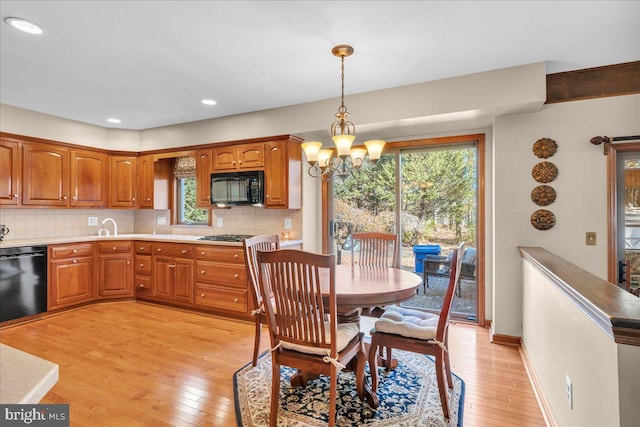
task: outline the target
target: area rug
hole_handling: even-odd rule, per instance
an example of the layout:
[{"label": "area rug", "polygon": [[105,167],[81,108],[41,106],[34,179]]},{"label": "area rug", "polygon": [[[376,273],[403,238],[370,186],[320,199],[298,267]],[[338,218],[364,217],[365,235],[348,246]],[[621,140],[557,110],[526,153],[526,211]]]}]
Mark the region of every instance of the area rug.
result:
[{"label": "area rug", "polygon": [[[422,355],[394,349],[394,355],[398,360],[398,368],[390,372],[380,368],[378,395],[381,405],[374,411],[366,403],[360,400],[355,389],[354,373],[347,372],[340,373],[338,381],[337,426],[355,426],[388,427],[392,426],[417,427],[462,426],[465,386],[463,380],[454,374],[454,389],[450,392],[451,414],[449,423],[443,418],[435,374],[435,366],[432,358]],[[322,376],[303,387],[291,388],[289,380],[295,369],[282,366],[282,380],[278,426],[328,426],[329,378]],[[265,352],[254,369],[249,363],[234,374],[234,388],[237,426],[242,427],[260,427],[269,425],[269,420],[272,368],[270,354]]]}]

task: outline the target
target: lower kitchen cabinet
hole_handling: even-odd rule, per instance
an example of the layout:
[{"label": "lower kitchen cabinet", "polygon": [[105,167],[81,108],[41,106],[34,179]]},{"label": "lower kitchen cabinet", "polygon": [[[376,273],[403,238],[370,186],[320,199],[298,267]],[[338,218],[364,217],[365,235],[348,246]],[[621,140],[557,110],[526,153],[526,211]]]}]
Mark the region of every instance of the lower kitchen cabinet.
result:
[{"label": "lower kitchen cabinet", "polygon": [[48,275],[48,301],[47,306],[48,310],[66,307],[95,300],[95,274],[94,243],[79,243],[77,244],[49,245],[48,251],[49,266]]},{"label": "lower kitchen cabinet", "polygon": [[152,262],[154,277],[152,281],[152,297],[176,302],[189,303],[193,303],[193,286],[194,282],[193,269],[193,247],[190,245],[174,244],[152,244],[153,249]]},{"label": "lower kitchen cabinet", "polygon": [[225,246],[203,246],[196,248],[196,268],[195,301],[196,305],[233,312],[237,314],[248,314],[248,286],[244,256],[242,248]]},{"label": "lower kitchen cabinet", "polygon": [[134,297],[133,284],[133,276],[134,270],[132,262],[133,260],[133,242],[129,241],[112,241],[98,243],[99,262],[98,277],[98,298],[129,297]]}]

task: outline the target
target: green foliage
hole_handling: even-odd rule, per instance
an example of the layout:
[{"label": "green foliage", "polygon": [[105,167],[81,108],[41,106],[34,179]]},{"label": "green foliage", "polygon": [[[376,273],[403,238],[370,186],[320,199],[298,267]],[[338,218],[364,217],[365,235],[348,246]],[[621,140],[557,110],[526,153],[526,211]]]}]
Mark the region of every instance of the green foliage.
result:
[{"label": "green foliage", "polygon": [[181,222],[186,224],[199,223],[208,223],[208,211],[205,209],[200,209],[196,207],[196,180],[193,178],[182,178],[183,198],[182,197],[183,206],[183,213]]}]

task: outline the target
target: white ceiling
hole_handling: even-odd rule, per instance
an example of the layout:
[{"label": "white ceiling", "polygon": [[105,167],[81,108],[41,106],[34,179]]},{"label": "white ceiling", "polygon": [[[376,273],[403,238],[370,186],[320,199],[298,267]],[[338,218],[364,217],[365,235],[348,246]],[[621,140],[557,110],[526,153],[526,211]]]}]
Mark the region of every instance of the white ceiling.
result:
[{"label": "white ceiling", "polygon": [[[340,61],[329,52],[335,44],[351,44],[356,53],[345,60],[345,104],[351,94],[542,61],[547,63],[547,73],[552,73],[640,60],[640,2],[632,1],[286,1],[0,1],[1,19],[13,16],[33,20],[47,30],[41,37],[24,34],[1,22],[0,99],[2,103],[106,127],[138,130],[337,97],[340,92]],[[208,108],[199,103],[202,98],[214,98],[219,104]],[[122,123],[116,126],[106,122],[107,117],[121,118]]]}]

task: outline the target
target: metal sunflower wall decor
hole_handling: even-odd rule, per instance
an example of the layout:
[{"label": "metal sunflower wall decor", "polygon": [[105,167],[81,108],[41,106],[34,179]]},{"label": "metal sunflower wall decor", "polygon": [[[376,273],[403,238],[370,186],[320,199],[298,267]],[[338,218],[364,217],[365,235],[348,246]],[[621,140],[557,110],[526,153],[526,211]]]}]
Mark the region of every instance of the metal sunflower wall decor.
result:
[{"label": "metal sunflower wall decor", "polygon": [[548,158],[554,155],[557,151],[558,146],[556,142],[552,139],[548,138],[541,138],[535,142],[532,149],[534,154],[539,158]]},{"label": "metal sunflower wall decor", "polygon": [[[554,163],[545,161],[536,164],[532,170],[532,176],[536,182],[545,184],[554,181],[558,174],[558,169]],[[553,203],[556,199],[556,192],[554,188],[548,185],[539,185],[531,191],[531,199],[537,206],[547,206]],[[539,230],[547,230],[553,227],[557,221],[554,213],[545,209],[538,209],[531,216],[530,221],[533,227]],[[556,141],[547,137],[538,139],[533,145],[532,152],[539,158],[547,159],[555,154],[558,148]]]},{"label": "metal sunflower wall decor", "polygon": [[539,230],[547,230],[551,228],[555,225],[556,219],[555,214],[549,210],[543,209],[539,209],[534,212],[531,216],[531,223],[533,227]]},{"label": "metal sunflower wall decor", "polygon": [[541,162],[535,165],[532,170],[532,175],[534,179],[538,182],[543,183],[548,183],[553,181],[557,177],[558,171],[557,167],[553,163],[544,161],[546,162]]},{"label": "metal sunflower wall decor", "polygon": [[556,197],[556,192],[554,188],[550,186],[546,185],[539,185],[533,189],[531,195],[531,199],[536,205],[541,206],[547,206],[551,204],[555,201]]}]

